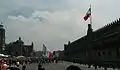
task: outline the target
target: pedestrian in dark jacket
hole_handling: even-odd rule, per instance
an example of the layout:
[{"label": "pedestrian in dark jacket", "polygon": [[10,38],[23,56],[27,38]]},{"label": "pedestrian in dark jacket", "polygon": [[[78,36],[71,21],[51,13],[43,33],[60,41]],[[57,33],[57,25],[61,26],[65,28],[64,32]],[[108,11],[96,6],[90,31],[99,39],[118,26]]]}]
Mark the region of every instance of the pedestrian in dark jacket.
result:
[{"label": "pedestrian in dark jacket", "polygon": [[42,66],[39,62],[38,65],[38,70],[45,70],[45,68],[42,68]]}]

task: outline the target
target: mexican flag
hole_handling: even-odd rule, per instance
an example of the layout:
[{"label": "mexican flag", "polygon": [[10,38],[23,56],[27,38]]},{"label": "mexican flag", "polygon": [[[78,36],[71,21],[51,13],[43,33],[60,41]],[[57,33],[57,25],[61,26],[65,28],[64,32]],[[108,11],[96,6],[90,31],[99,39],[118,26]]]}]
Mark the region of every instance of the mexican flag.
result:
[{"label": "mexican flag", "polygon": [[85,22],[91,15],[91,7],[90,7],[84,17]]}]

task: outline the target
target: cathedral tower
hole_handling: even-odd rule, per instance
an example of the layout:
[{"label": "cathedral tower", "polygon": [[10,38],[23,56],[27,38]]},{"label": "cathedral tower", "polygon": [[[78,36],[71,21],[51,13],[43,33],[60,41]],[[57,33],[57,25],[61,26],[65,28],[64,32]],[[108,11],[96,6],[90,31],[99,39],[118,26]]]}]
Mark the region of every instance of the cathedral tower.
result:
[{"label": "cathedral tower", "polygon": [[1,21],[0,28],[0,52],[4,50],[5,50],[5,31],[4,26]]}]

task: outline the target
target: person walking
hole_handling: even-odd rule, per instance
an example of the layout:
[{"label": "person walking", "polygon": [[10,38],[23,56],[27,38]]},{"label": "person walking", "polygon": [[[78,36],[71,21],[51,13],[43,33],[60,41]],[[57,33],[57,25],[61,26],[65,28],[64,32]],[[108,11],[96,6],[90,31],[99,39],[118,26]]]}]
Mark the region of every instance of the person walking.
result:
[{"label": "person walking", "polygon": [[39,62],[38,65],[38,70],[45,70],[45,68],[42,68],[42,66]]},{"label": "person walking", "polygon": [[22,70],[26,70],[26,67],[25,62],[22,67]]}]

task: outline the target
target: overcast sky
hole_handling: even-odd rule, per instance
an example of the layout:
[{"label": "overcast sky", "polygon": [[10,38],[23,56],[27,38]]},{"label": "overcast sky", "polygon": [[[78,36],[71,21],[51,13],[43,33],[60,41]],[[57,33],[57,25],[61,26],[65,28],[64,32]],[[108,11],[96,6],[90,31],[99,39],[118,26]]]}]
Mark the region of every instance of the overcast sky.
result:
[{"label": "overcast sky", "polygon": [[49,50],[53,51],[54,50],[63,50],[64,46],[65,43],[66,45],[68,41],[74,41],[85,35],[86,35],[87,25],[89,22],[89,20],[85,21],[83,20],[83,16],[84,16],[88,9],[90,4],[92,5],[92,16],[93,26],[93,30],[95,30],[119,18],[120,16],[120,8],[119,10],[120,5],[120,1],[118,0],[0,0],[0,20],[4,23],[6,31],[6,43],[8,43],[14,41],[18,39],[20,36],[25,43],[26,44],[31,44],[31,42],[34,42],[36,51],[37,50],[39,50],[42,48],[42,44],[45,44]]}]

